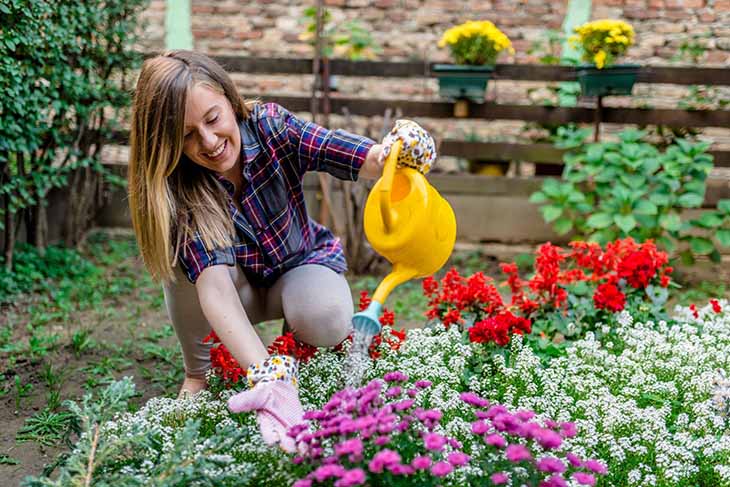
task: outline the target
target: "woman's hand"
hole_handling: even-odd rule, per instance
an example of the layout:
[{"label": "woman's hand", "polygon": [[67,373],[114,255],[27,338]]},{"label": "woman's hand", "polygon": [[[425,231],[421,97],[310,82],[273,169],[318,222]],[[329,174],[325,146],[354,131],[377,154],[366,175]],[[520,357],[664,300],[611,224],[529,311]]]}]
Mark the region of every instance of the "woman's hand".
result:
[{"label": "woman's hand", "polygon": [[428,132],[415,122],[410,120],[400,119],[395,122],[394,126],[382,141],[383,149],[380,155],[380,162],[384,161],[390,152],[392,145],[398,140],[402,140],[403,144],[397,160],[398,167],[404,166],[413,168],[425,174],[429,171],[437,156],[434,139]]},{"label": "woman's hand", "polygon": [[228,401],[228,407],[233,412],[256,412],[258,425],[264,442],[269,445],[277,444],[285,451],[292,453],[297,452],[297,445],[294,438],[287,434],[292,427],[304,422],[303,416],[304,412],[297,392],[297,367],[295,359],[289,356],[274,355],[261,362],[253,364],[247,369],[247,377],[250,388],[231,397]]}]

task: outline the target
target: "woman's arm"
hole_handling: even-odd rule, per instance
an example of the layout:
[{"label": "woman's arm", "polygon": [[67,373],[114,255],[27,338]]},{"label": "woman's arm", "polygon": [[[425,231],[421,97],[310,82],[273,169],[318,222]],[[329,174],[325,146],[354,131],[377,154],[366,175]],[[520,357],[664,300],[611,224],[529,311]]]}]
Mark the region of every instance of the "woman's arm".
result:
[{"label": "woman's arm", "polygon": [[202,311],[207,320],[221,341],[244,370],[252,363],[262,361],[268,357],[268,353],[261,340],[255,331],[242,305],[238,294],[226,265],[214,265],[204,269],[195,283]]},{"label": "woman's arm", "polygon": [[382,174],[384,164],[384,160],[380,161],[380,155],[383,150],[384,146],[380,144],[377,144],[372,146],[367,154],[366,159],[361,168],[359,173],[359,177],[367,179],[378,179]]}]

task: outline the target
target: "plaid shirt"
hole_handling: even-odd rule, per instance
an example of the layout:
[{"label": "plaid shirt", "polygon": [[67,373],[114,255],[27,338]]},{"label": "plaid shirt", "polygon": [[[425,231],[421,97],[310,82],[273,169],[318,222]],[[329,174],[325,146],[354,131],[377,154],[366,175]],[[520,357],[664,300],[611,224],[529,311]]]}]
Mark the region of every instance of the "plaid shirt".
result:
[{"label": "plaid shirt", "polygon": [[287,269],[306,264],[321,264],[339,272],[346,272],[347,266],[340,241],[326,228],[310,219],[306,210],[303,189],[303,176],[308,171],[325,171],[337,178],[355,181],[370,149],[375,141],[340,130],[330,131],[313,123],[300,120],[278,104],[269,103],[255,106],[248,119],[240,124],[241,142],[241,166],[245,183],[240,202],[242,213],[233,202],[234,187],[228,180],[218,177],[228,194],[228,208],[236,230],[236,240],[231,248],[207,249],[198,234],[184,243],[180,253],[179,261],[189,280],[194,283],[205,268],[216,264],[240,265],[253,286],[270,287]]}]

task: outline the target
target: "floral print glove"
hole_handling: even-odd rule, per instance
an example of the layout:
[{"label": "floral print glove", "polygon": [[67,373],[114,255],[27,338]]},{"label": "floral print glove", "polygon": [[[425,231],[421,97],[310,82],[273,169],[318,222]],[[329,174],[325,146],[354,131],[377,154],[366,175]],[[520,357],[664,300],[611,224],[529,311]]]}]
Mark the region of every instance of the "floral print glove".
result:
[{"label": "floral print glove", "polygon": [[297,364],[293,357],[281,355],[274,355],[261,362],[253,364],[246,370],[250,389],[239,393],[231,397],[228,401],[228,407],[233,412],[257,411],[257,420],[264,442],[269,445],[278,444],[285,451],[292,453],[297,451],[296,443],[288,434],[290,428],[303,422],[303,416],[304,412],[298,396],[297,385]]},{"label": "floral print glove", "polygon": [[410,167],[418,170],[424,174],[428,173],[437,156],[434,140],[429,133],[414,121],[404,119],[396,120],[394,127],[391,130],[384,138],[382,142],[384,148],[380,156],[380,162],[384,161],[390,152],[392,145],[398,140],[403,141],[403,146],[398,158],[398,167]]}]

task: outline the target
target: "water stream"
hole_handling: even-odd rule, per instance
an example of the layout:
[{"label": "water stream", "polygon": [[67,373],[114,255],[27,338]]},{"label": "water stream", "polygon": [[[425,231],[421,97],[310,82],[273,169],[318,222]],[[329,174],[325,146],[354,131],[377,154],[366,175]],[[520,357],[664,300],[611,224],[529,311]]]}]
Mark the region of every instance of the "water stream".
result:
[{"label": "water stream", "polygon": [[374,335],[368,333],[356,327],[353,331],[353,338],[351,347],[348,355],[345,360],[343,373],[346,387],[355,388],[360,387],[364,374],[370,363],[370,359],[368,349]]}]

